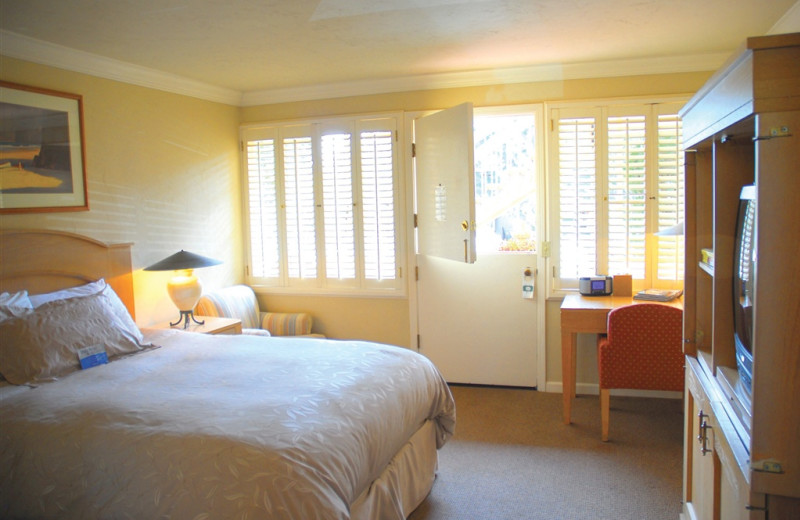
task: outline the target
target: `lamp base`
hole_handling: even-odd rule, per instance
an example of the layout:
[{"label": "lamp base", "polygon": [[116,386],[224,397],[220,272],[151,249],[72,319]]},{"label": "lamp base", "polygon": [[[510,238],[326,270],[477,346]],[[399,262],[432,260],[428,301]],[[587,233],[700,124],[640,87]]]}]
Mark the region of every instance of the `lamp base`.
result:
[{"label": "lamp base", "polygon": [[170,324],[171,328],[183,322],[184,323],[183,328],[186,329],[190,324],[190,320],[199,325],[202,325],[206,322],[196,320],[193,314],[193,310],[184,311],[182,310],[178,312],[180,312],[180,318],[175,322]]}]

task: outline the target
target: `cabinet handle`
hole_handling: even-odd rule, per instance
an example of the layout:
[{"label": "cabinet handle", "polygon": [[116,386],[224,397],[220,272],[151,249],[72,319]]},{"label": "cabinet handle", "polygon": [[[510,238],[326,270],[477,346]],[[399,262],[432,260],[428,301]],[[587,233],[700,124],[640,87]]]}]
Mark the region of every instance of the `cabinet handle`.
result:
[{"label": "cabinet handle", "polygon": [[712,451],[707,446],[708,436],[707,429],[713,429],[713,427],[709,425],[705,419],[709,417],[706,413],[705,415],[702,410],[698,413],[699,425],[699,433],[697,437],[700,444],[700,451],[703,456]]},{"label": "cabinet handle", "polygon": [[712,426],[708,425],[706,421],[703,421],[701,424],[703,434],[703,438],[701,443],[701,447],[700,451],[703,456],[712,451],[711,449],[707,447],[708,435],[707,429],[712,429]]},{"label": "cabinet handle", "polygon": [[704,413],[702,409],[701,409],[698,414],[698,432],[700,432],[697,436],[697,441],[702,441],[703,437],[704,430],[703,429],[704,418],[708,417],[708,415]]}]

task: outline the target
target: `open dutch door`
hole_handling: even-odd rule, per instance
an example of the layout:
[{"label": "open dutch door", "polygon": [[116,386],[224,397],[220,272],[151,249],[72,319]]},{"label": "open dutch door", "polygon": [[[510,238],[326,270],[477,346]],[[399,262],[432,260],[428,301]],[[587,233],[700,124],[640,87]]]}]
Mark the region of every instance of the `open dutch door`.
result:
[{"label": "open dutch door", "polygon": [[448,382],[532,387],[536,387],[536,347],[537,307],[534,300],[521,299],[521,276],[527,266],[536,266],[533,254],[484,254],[478,259],[476,253],[476,191],[472,105],[465,104],[415,120],[417,224],[418,247],[416,259],[418,271],[416,307],[417,319],[417,341],[420,352],[434,362]]},{"label": "open dutch door", "polygon": [[418,253],[473,264],[476,258],[474,161],[472,125],[473,111],[471,104],[463,104],[416,120],[415,130],[416,154],[416,181],[418,242]]}]

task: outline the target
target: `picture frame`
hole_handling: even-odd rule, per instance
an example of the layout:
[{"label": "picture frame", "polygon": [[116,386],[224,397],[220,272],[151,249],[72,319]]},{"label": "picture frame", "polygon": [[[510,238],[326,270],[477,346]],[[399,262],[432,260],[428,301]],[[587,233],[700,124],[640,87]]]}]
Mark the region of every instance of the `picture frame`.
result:
[{"label": "picture frame", "polygon": [[86,171],[82,96],[8,82],[0,80],[0,214],[84,211],[89,210]]}]

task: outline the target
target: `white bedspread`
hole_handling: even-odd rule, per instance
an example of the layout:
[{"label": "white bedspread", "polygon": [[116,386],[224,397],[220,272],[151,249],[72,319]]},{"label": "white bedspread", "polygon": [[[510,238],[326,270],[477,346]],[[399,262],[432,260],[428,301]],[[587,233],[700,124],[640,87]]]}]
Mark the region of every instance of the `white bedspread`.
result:
[{"label": "white bedspread", "polygon": [[363,342],[236,336],[210,336],[163,330],[147,337],[161,348],[70,375],[64,379],[32,389],[4,388],[0,398],[0,518],[48,518],[221,519],[248,518],[347,519],[350,505],[380,473],[395,454],[428,419],[435,423],[438,448],[451,436],[456,413],[452,397],[442,377],[426,358],[406,349]]}]

